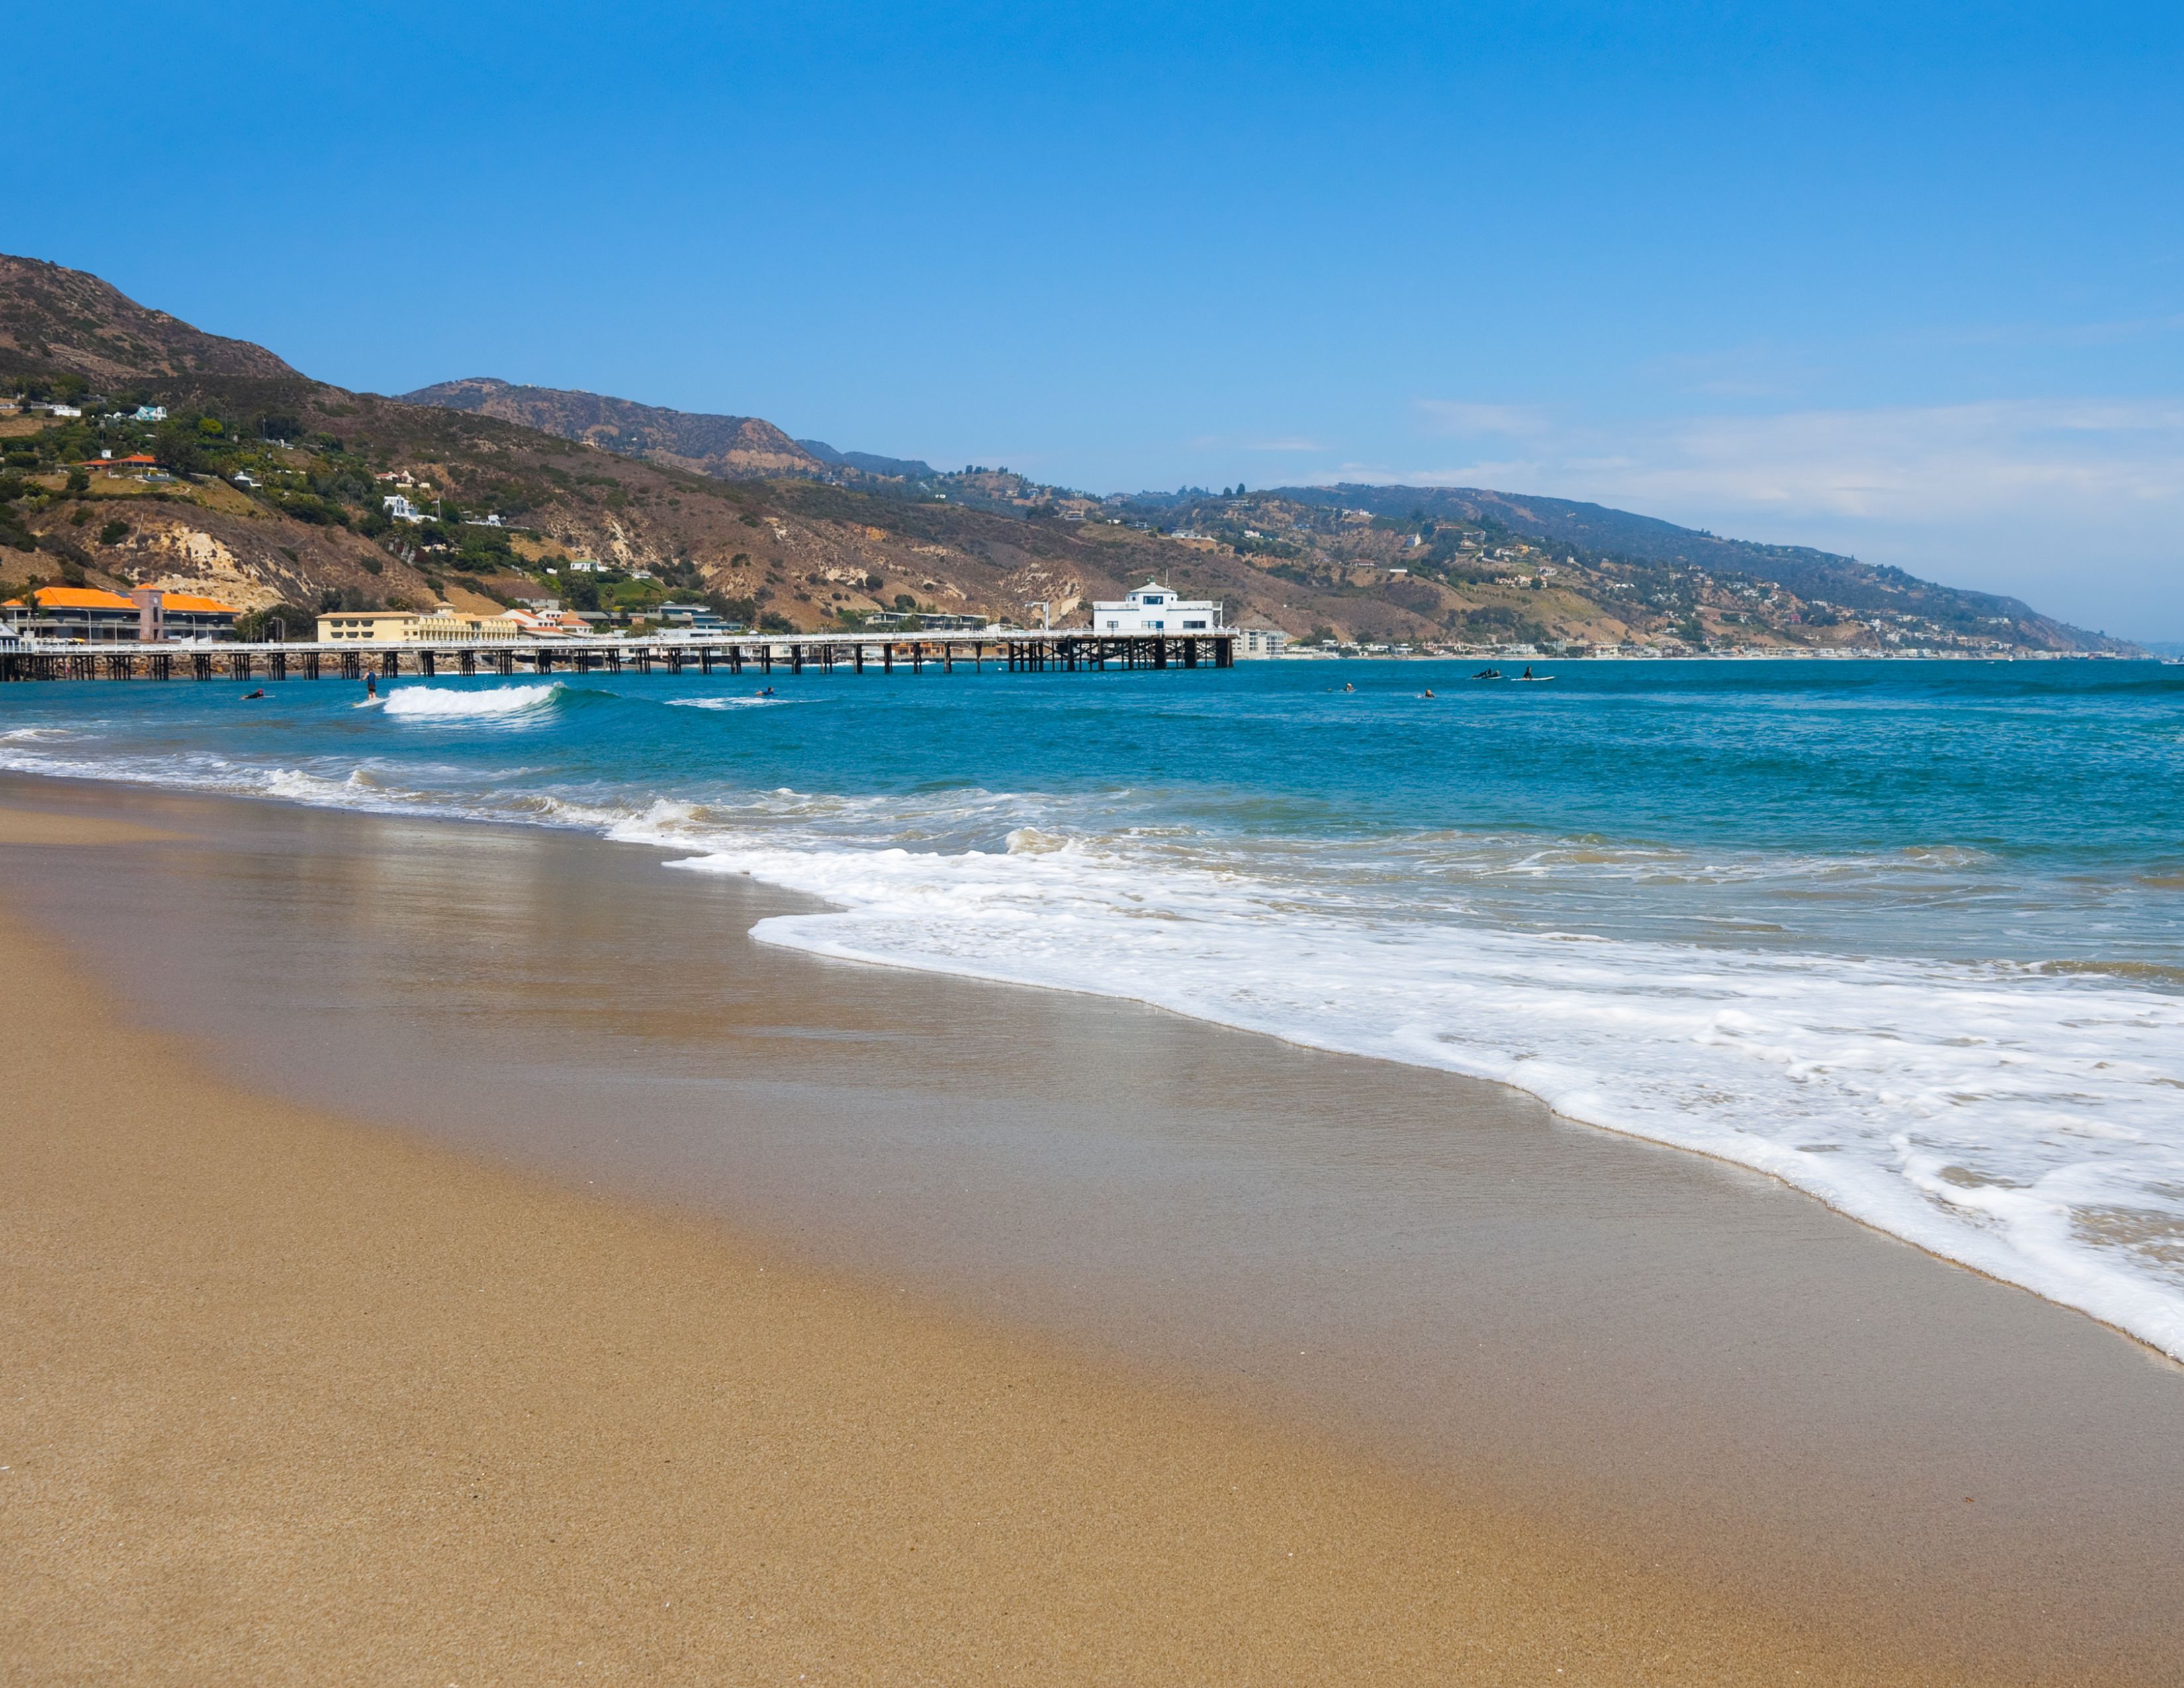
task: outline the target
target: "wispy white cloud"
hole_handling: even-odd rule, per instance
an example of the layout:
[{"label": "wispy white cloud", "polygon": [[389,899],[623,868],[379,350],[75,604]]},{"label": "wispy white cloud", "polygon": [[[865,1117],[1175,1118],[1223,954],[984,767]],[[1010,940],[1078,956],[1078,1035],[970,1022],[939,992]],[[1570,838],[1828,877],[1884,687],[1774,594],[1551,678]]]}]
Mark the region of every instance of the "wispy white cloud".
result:
[{"label": "wispy white cloud", "polygon": [[1528,425],[1524,452],[1457,463],[1345,461],[1331,478],[1434,486],[1468,485],[1625,502],[1653,513],[1696,510],[1940,523],[2020,510],[2184,504],[2184,400],[2089,398],[1689,415],[1622,426]]},{"label": "wispy white cloud", "polygon": [[2049,511],[2064,504],[2095,509],[2184,500],[2184,407],[2170,401],[2000,401],[1964,405],[1794,411],[1771,415],[1686,417],[1611,442],[1571,437],[1562,442],[1558,477],[1607,495],[1689,505],[1696,500],[1732,510],[1940,523],[2033,506]]},{"label": "wispy white cloud", "polygon": [[1245,437],[1234,435],[1201,435],[1187,442],[1190,448],[1196,451],[1236,451],[1296,453],[1319,453],[1327,449],[1321,443],[1300,436],[1285,436],[1269,438]]},{"label": "wispy white cloud", "polygon": [[1351,462],[1324,479],[1432,486],[1472,486],[1597,501],[1741,537],[1822,546],[1961,584],[2014,592],[2073,620],[2156,638],[2184,633],[2184,399],[2083,398],[1942,405],[1786,409],[1769,414],[1702,413],[1628,424],[1543,426],[1523,438],[1524,452],[1468,461]]},{"label": "wispy white cloud", "polygon": [[1542,407],[1435,399],[1417,400],[1418,411],[1434,432],[1458,436],[1492,435],[1518,437],[1546,434],[1552,425],[1546,411]]},{"label": "wispy white cloud", "polygon": [[1519,487],[1536,489],[1553,471],[1546,461],[1529,458],[1474,461],[1457,466],[1428,467],[1401,467],[1383,462],[1349,461],[1323,479],[1330,482],[1429,487],[1464,487],[1503,490]]},{"label": "wispy white cloud", "polygon": [[1485,488],[1595,501],[1746,538],[1818,546],[1965,586],[2012,593],[2078,623],[2148,638],[2184,638],[2184,399],[2088,397],[1937,405],[1703,412],[1613,425],[1554,423],[1530,407],[1505,407],[1527,421],[1516,449],[1456,459],[1422,453],[1407,460],[1351,458],[1311,475],[1312,481]]},{"label": "wispy white cloud", "polygon": [[2079,323],[2006,323],[1953,328],[1924,337],[1930,343],[1986,346],[2054,346],[2071,348],[2104,346],[2184,332],[2184,313],[2155,316]]},{"label": "wispy white cloud", "polygon": [[1808,354],[1767,343],[1753,343],[1702,353],[1663,354],[1640,364],[1639,373],[1673,391],[1713,399],[1787,399],[1808,387],[1818,373]]}]

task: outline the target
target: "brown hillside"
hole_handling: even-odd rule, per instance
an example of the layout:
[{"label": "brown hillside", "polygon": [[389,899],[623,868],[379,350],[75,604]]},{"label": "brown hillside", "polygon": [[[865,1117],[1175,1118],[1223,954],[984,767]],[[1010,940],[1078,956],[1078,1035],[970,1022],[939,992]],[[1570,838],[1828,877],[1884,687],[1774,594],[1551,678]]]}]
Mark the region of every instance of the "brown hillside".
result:
[{"label": "brown hillside", "polygon": [[488,415],[567,439],[722,478],[740,479],[821,474],[827,466],[775,426],[758,418],[682,412],[581,391],[517,385],[491,378],[471,378],[436,384],[402,396],[402,402]]},{"label": "brown hillside", "polygon": [[298,373],[272,353],[252,343],[210,335],[165,313],[141,306],[97,276],[33,259],[0,255],[0,374],[33,373],[74,374],[97,384],[130,385],[150,380],[196,376],[265,381],[300,380]]},{"label": "brown hillside", "polygon": [[[264,348],[212,336],[133,303],[98,278],[32,260],[0,258],[0,382],[68,375],[166,403],[174,415],[156,427],[94,413],[9,437],[0,485],[0,589],[78,571],[98,584],[185,581],[250,605],[561,597],[641,616],[666,599],[711,593],[739,616],[800,630],[847,627],[875,609],[966,613],[1035,625],[1044,601],[1056,627],[1086,624],[1088,603],[1152,580],[1225,603],[1230,621],[1359,641],[1484,647],[1635,643],[1669,649],[1742,647],[2120,649],[2025,610],[1843,560],[1725,543],[1621,512],[1481,493],[1456,508],[1413,509],[1441,495],[1398,488],[1296,489],[1245,496],[1092,499],[996,471],[850,483],[771,425],[752,418],[693,415],[602,397],[477,380],[424,390],[430,404],[355,393],[310,381]],[[154,479],[93,473],[71,492],[69,469],[102,453],[154,454],[167,472]],[[401,489],[428,520],[397,522],[382,506]],[[570,566],[582,560],[609,565],[608,579]]]}]

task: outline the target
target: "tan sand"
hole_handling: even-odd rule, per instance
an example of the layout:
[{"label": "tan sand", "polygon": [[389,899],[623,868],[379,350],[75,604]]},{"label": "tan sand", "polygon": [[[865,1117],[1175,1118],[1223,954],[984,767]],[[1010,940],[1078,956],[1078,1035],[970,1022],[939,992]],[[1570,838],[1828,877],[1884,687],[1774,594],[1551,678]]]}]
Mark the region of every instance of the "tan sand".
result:
[{"label": "tan sand", "polygon": [[167,830],[95,816],[51,812],[0,804],[0,845],[53,846],[59,847],[169,841],[184,836]]},{"label": "tan sand", "polygon": [[784,1266],[711,1228],[584,1198],[237,1089],[198,1067],[192,1050],[130,1029],[52,945],[0,917],[0,1021],[16,1057],[1,1106],[0,1674],[7,1681],[531,1683],[600,1680],[727,1682],[1930,1682],[1953,1679],[1942,1660],[1865,1655],[1514,1520],[1458,1509],[1389,1469],[1233,1412],[939,1314],[884,1288]]}]

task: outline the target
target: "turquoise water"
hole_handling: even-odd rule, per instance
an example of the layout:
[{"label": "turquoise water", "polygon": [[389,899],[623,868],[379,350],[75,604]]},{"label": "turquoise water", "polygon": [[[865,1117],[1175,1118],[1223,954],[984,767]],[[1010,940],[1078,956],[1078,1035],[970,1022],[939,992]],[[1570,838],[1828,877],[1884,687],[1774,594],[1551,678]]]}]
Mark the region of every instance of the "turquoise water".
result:
[{"label": "turquoise water", "polygon": [[297,801],[575,826],[673,850],[682,870],[746,872],[825,900],[827,911],[766,922],[761,938],[847,957],[1128,996],[1295,1040],[1511,1081],[1585,1119],[1769,1170],[1861,1218],[2184,1351],[2184,668],[2128,663],[1564,663],[1550,686],[1470,680],[1470,665],[1285,662],[1165,675],[773,675],[769,682],[625,675],[565,681],[396,682],[375,708],[353,683],[290,682],[247,704],[235,684],[50,684],[0,693],[0,766],[222,789]]}]

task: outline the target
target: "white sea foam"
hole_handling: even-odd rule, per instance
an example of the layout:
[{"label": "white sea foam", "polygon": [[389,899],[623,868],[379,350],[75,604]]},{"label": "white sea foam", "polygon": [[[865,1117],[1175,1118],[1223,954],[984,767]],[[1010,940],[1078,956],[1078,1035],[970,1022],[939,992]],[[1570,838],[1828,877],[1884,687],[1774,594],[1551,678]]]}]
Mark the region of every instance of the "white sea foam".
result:
[{"label": "white sea foam", "polygon": [[1280,871],[1262,875],[1138,837],[1078,841],[1039,828],[1019,829],[1003,852],[854,849],[748,836],[726,844],[688,811],[659,807],[614,829],[621,838],[709,846],[677,866],[750,876],[826,900],[835,911],[772,918],[756,928],[760,939],[838,957],[1124,997],[1303,1044],[1497,1079],[1533,1092],[1572,1117],[1754,1167],[1936,1253],[2091,1313],[2184,1359],[2184,1000],[2101,980],[2060,981],[1993,966],[1753,951],[1494,928],[1459,920],[1407,920],[1367,889],[1325,883],[1318,896]]},{"label": "white sea foam", "polygon": [[[2184,996],[2137,988],[2122,973],[1831,953],[1738,911],[1774,907],[1773,883],[1834,897],[1881,875],[1917,884],[1967,866],[1940,851],[1878,858],[1714,854],[1572,839],[1429,833],[1350,845],[1296,837],[1222,836],[1170,819],[1129,791],[1072,799],[958,788],[883,797],[771,789],[634,805],[625,786],[541,788],[531,772],[325,758],[307,767],[265,766],[204,751],[138,755],[19,742],[0,745],[0,767],[240,793],[330,806],[530,822],[693,851],[678,867],[748,874],[832,905],[760,923],[762,940],[849,959],[1128,998],[1302,1044],[1502,1080],[1536,1094],[1570,1117],[1758,1168],[1940,1255],[2089,1312],[2184,1359]],[[545,709],[558,686],[395,692],[455,719]],[[1682,931],[1719,931],[1716,942],[1652,940],[1641,911],[1696,889],[1764,894],[1685,919]],[[1563,923],[1593,930],[1549,932],[1511,916],[1510,888],[1546,884]]]},{"label": "white sea foam", "polygon": [[390,690],[384,699],[383,713],[389,717],[414,721],[454,721],[509,717],[548,708],[566,690],[554,683],[458,689],[411,686]]}]

